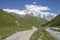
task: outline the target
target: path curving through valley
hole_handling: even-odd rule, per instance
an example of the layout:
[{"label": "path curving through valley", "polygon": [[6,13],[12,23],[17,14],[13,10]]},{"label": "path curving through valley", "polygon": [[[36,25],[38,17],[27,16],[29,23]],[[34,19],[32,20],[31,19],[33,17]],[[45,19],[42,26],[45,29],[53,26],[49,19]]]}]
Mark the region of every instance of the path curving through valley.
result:
[{"label": "path curving through valley", "polygon": [[18,32],[4,39],[5,40],[30,40],[30,38],[35,31],[37,31],[37,28],[36,27],[32,27],[32,28],[33,29],[29,30]]}]

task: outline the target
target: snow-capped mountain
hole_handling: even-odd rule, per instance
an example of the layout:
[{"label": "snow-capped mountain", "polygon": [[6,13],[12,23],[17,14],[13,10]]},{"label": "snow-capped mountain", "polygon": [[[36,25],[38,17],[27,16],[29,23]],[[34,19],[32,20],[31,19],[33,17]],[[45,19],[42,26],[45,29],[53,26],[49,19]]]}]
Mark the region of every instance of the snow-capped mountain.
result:
[{"label": "snow-capped mountain", "polygon": [[39,17],[44,18],[47,20],[49,20],[49,21],[54,18],[57,14],[48,12],[45,12],[43,11],[50,10],[50,8],[42,6],[36,5],[25,5],[25,10],[20,11],[22,10],[10,9],[2,9],[5,11],[9,13],[12,13],[10,12],[17,14],[25,16],[27,14],[31,16]]}]

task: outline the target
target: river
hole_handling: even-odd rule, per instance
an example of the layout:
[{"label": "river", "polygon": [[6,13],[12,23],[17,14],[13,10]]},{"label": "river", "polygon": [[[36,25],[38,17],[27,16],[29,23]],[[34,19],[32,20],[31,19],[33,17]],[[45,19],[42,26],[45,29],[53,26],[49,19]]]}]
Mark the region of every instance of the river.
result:
[{"label": "river", "polygon": [[56,38],[58,40],[60,40],[60,32],[54,31],[49,28],[44,29],[52,36]]}]

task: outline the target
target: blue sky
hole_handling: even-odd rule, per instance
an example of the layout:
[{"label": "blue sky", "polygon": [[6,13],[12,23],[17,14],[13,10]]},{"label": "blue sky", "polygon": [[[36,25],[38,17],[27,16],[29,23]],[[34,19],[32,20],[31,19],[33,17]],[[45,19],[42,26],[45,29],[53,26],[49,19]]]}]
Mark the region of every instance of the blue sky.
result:
[{"label": "blue sky", "polygon": [[0,0],[0,8],[4,8],[11,9],[18,9],[22,10],[25,9],[24,5],[29,4],[33,4],[33,2],[36,2],[36,5],[46,6],[50,8],[51,10],[48,12],[56,13],[60,14],[60,0]]}]

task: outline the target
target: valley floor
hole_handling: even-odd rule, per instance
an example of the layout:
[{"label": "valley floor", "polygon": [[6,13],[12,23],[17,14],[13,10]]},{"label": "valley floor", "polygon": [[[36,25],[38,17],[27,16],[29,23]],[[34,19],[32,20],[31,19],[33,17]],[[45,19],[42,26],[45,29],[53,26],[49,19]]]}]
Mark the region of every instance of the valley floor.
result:
[{"label": "valley floor", "polygon": [[37,31],[37,28],[35,27],[32,28],[34,29],[24,31],[18,32],[4,39],[5,40],[30,40],[30,38],[35,31]]}]

